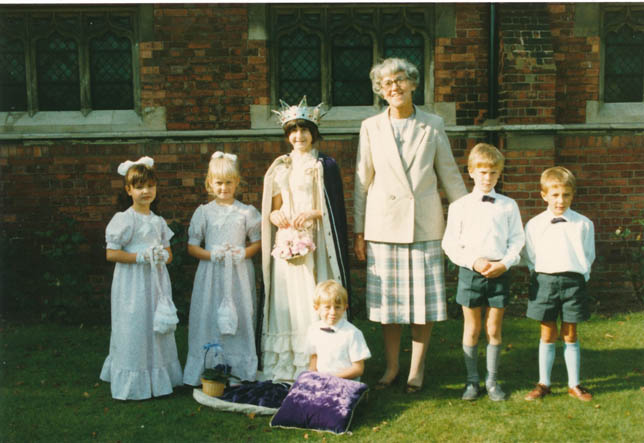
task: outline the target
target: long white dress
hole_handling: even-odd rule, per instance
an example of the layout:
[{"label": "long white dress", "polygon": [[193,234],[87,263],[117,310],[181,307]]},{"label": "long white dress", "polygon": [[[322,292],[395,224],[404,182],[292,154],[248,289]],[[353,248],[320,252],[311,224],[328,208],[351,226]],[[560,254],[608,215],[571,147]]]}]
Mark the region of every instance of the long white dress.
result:
[{"label": "long white dress", "polygon": [[[171,284],[165,264],[156,264],[158,272],[152,273],[151,264],[134,264],[116,263],[111,287],[111,332],[109,354],[104,363],[100,376],[101,380],[111,383],[112,398],[124,400],[139,400],[172,393],[173,387],[182,384],[182,374],[173,333],[160,334],[153,331],[153,319],[160,288],[164,296],[171,297]],[[152,213],[144,216],[130,208],[125,211],[116,213],[106,228],[107,248],[134,253],[144,251],[151,246],[160,245],[167,247],[173,234],[164,219]],[[155,275],[160,279],[157,283],[152,280]]]},{"label": "long white dress", "polygon": [[[319,162],[316,149],[302,155],[294,152],[290,155],[279,157],[268,170],[264,183],[262,240],[264,280],[266,295],[262,333],[263,379],[294,381],[300,373],[308,368],[310,357],[306,338],[308,327],[319,318],[313,307],[313,294],[317,282],[332,279],[342,281],[331,234],[329,218],[324,201],[323,167]],[[279,230],[273,235],[275,228],[267,222],[271,197],[279,194],[283,197],[281,210],[291,221],[298,213],[315,209],[323,211],[323,217],[312,225],[311,233],[316,245],[316,250],[306,256],[303,263],[294,264],[281,259],[272,258],[269,252],[274,243],[272,239],[281,235]]]},{"label": "long white dress", "polygon": [[[257,315],[257,301],[253,263],[251,259],[246,259],[237,265],[229,261],[215,262],[200,260],[195,276],[191,300],[189,319],[189,349],[184,374],[184,383],[194,386],[200,386],[200,376],[204,369],[204,346],[208,343],[219,343],[223,348],[223,354],[215,358],[214,350],[208,351],[206,366],[213,367],[217,364],[224,363],[230,365],[232,374],[244,380],[255,380],[258,363],[255,342],[255,326]],[[215,246],[227,245],[245,247],[247,239],[251,242],[258,242],[261,237],[261,215],[255,207],[235,201],[230,205],[221,205],[214,201],[198,207],[191,220],[189,230],[189,244],[199,246],[205,244],[204,248],[209,251]],[[218,321],[223,305],[230,299],[237,318],[236,330],[231,334],[223,334]]]}]

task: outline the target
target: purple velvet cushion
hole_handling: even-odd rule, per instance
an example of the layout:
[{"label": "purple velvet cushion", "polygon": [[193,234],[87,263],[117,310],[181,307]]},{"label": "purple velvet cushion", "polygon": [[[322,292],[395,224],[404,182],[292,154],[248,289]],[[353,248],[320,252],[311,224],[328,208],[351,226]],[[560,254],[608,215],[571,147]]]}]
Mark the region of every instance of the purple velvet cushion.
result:
[{"label": "purple velvet cushion", "polygon": [[316,372],[303,372],[294,383],[277,413],[273,416],[270,425],[274,427],[299,428],[321,430],[341,434],[348,431],[354,410],[364,394],[368,391],[368,386],[362,383]]}]

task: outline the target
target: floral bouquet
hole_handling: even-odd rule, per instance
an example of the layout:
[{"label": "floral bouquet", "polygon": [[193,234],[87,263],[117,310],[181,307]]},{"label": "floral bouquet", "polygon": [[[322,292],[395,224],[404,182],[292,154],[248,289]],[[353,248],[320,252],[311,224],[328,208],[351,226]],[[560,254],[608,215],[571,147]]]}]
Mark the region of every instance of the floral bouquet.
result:
[{"label": "floral bouquet", "polygon": [[273,257],[283,259],[288,261],[292,261],[305,256],[310,252],[314,251],[316,247],[308,231],[302,230],[298,230],[292,227],[284,229],[280,229],[277,239],[271,254]]}]

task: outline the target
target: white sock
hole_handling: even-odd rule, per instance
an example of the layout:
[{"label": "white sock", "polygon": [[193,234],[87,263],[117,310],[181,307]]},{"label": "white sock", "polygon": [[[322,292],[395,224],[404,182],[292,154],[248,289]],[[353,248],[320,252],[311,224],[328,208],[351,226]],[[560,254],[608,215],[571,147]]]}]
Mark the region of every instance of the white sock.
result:
[{"label": "white sock", "polygon": [[580,349],[579,342],[577,341],[574,343],[564,343],[564,357],[568,374],[568,386],[572,388],[578,386],[580,383]]},{"label": "white sock", "polygon": [[548,387],[551,385],[551,373],[555,357],[555,343],[547,343],[540,340],[539,349],[539,383]]},{"label": "white sock", "polygon": [[486,382],[486,387],[490,387],[497,383],[497,375],[500,357],[501,345],[496,345],[488,344],[486,350],[487,377]]}]

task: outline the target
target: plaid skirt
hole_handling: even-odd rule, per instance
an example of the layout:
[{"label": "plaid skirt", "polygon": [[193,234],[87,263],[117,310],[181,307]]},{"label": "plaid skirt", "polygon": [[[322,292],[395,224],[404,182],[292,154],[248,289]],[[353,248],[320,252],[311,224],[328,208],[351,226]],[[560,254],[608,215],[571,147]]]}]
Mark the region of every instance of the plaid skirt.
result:
[{"label": "plaid skirt", "polygon": [[387,324],[424,324],[428,322],[447,320],[447,315],[444,276],[444,260],[440,240],[435,240],[406,244],[367,242],[367,278],[366,289],[367,311],[369,320]]}]

